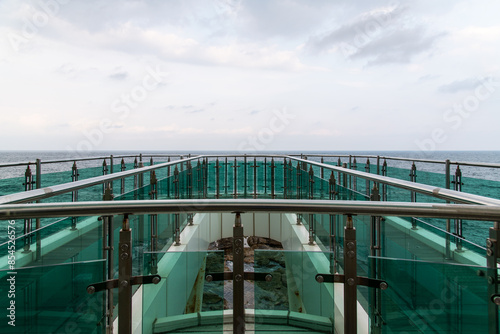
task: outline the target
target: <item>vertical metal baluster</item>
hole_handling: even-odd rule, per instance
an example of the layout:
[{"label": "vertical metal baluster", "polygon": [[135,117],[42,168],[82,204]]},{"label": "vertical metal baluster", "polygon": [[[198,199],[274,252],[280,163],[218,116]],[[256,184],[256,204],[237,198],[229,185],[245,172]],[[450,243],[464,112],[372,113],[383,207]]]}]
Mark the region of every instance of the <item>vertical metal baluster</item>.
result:
[{"label": "vertical metal baluster", "polygon": [[[36,261],[40,260],[41,258],[41,236],[40,234],[41,222],[40,218],[36,218],[36,236],[35,234],[37,248],[36,249]],[[36,159],[36,189],[40,189],[41,187],[41,161],[40,159]],[[35,202],[40,203],[40,200]]]},{"label": "vertical metal baluster", "polygon": [[[138,176],[136,175],[134,175],[134,190],[138,188]],[[138,168],[137,156],[136,158],[135,156],[133,168],[136,169]]]},{"label": "vertical metal baluster", "polygon": [[[104,265],[104,276],[106,280],[110,280],[114,278],[114,243],[113,216],[104,216],[99,220],[102,220],[103,240],[103,258],[107,259]],[[103,297],[105,300],[104,306],[105,304],[107,308],[106,315],[106,333],[113,333],[113,310],[114,306],[113,295],[113,290],[109,287]],[[108,186],[103,195],[103,201],[110,201],[114,199],[112,188]]]},{"label": "vertical metal baluster", "polygon": [[296,197],[298,199],[300,199],[300,185],[301,167],[302,167],[300,163],[298,161],[295,170],[295,175],[296,185],[295,183]]},{"label": "vertical metal baluster", "polygon": [[229,158],[225,157],[225,164],[224,162],[225,168],[225,194],[227,198],[229,185],[228,182],[228,159]]},{"label": "vertical metal baluster", "polygon": [[[107,164],[106,159],[103,160],[102,169],[102,175],[107,175],[108,173],[108,168]],[[107,182],[105,182],[104,184],[103,182],[102,188],[103,186],[102,192],[104,195],[105,188],[106,190]]]},{"label": "vertical metal baluster", "polygon": [[244,170],[244,198],[247,198],[247,194],[248,184],[247,185],[248,179],[247,181],[248,172],[247,167],[248,167],[246,154],[245,153],[244,160],[244,164],[243,162]]},{"label": "vertical metal baluster", "polygon": [[[28,219],[24,219],[24,235],[25,233],[24,242],[24,248],[23,252],[26,253],[31,251],[30,249],[30,245],[32,237],[31,235],[32,227],[32,219],[30,218],[26,218]],[[25,191],[29,191],[33,189],[33,186],[34,182],[32,178],[32,174],[29,163],[25,172],[24,184],[23,182],[23,184],[25,188]]]},{"label": "vertical metal baluster", "polygon": [[353,225],[353,220],[351,215],[348,214],[345,228],[344,229],[344,249],[345,253],[344,264],[344,275],[345,279],[344,288],[344,334],[353,334],[357,333],[357,257],[356,234],[356,230]]},{"label": "vertical metal baluster", "polygon": [[[462,231],[462,219],[455,219],[455,233],[457,237],[457,247],[456,251],[461,252],[462,250],[462,240],[463,236]],[[462,173],[460,168],[458,164],[457,167],[455,174],[455,190],[461,192],[463,183],[462,182]]]},{"label": "vertical metal baluster", "polygon": [[[416,176],[417,178],[416,171],[416,166],[414,162],[412,164],[409,176],[410,176],[410,181],[412,182],[416,182]],[[411,219],[412,225],[412,229],[415,230],[417,229],[417,223],[415,218],[413,216]],[[413,191],[411,191],[411,202],[416,202],[416,193]]]},{"label": "vertical metal baluster", "polygon": [[[72,167],[72,182],[74,182],[78,181],[79,174],[78,169],[76,163],[76,161],[74,161],[74,163]],[[76,190],[72,192],[72,202],[78,202],[78,190]],[[72,217],[71,220],[72,220],[71,229],[72,230],[76,230],[77,219],[79,219],[76,217]]]},{"label": "vertical metal baluster", "polygon": [[286,158],[284,158],[283,167],[283,198],[286,199],[288,198],[287,189],[288,178],[287,175],[287,163]]},{"label": "vertical metal baluster", "polygon": [[217,198],[218,199],[220,195],[220,190],[219,186],[220,182],[219,168],[220,168],[219,164],[219,160],[217,157],[216,162],[214,168],[215,168],[216,176],[215,180],[216,184],[216,191],[215,198]]},{"label": "vertical metal baluster", "polygon": [[233,227],[233,333],[241,334],[245,333],[245,321],[244,298],[244,234],[240,212],[235,212],[235,223]]},{"label": "vertical metal baluster", "polygon": [[257,197],[257,168],[259,167],[256,161],[256,158],[254,158],[254,165],[251,166],[252,169],[253,167],[253,189],[254,187],[253,198],[256,199]]},{"label": "vertical metal baluster", "polygon": [[275,165],[274,158],[272,158],[270,168],[271,168],[270,172],[271,176],[270,175],[271,181],[271,198],[274,199],[275,197],[275,170],[276,166]]},{"label": "vertical metal baluster", "polygon": [[[446,221],[446,259],[451,259],[451,247],[450,243],[451,243],[450,237],[451,227],[451,220],[448,218]],[[450,161],[448,158],[445,162],[445,187],[446,189],[450,189],[450,178],[451,180],[450,173]],[[451,203],[447,199],[446,204]]]},{"label": "vertical metal baluster", "polygon": [[[382,184],[382,201],[386,201],[388,200],[387,195],[387,186],[384,182],[384,184]],[[382,176],[387,176],[387,163],[385,159],[384,160],[382,168]]]},{"label": "vertical metal baluster", "polygon": [[[356,191],[357,191],[357,178],[355,175],[353,178],[353,190]],[[352,168],[353,170],[357,170],[357,163],[356,158],[354,158]]]},{"label": "vertical metal baluster", "polygon": [[238,185],[237,178],[237,168],[241,167],[237,165],[237,160],[238,159],[234,158],[234,164],[232,168],[233,168],[234,172],[233,171],[234,181],[234,189],[233,196],[234,198],[238,198],[238,194],[237,183]]},{"label": "vertical metal baluster", "polygon": [[118,283],[119,293],[118,308],[119,312],[118,319],[118,332],[121,334],[132,334],[132,286],[131,282],[132,272],[132,258],[131,254],[132,250],[132,242],[130,226],[127,213],[125,215],[120,233],[119,250],[119,272]]},{"label": "vertical metal baluster", "polygon": [[[158,219],[158,214],[150,214],[150,226],[151,244],[150,249],[152,253],[151,256],[151,274],[157,274],[157,254],[153,252],[157,252],[158,234],[158,225],[157,227]],[[158,184],[156,176],[155,171],[150,171],[150,187],[149,198],[152,200],[156,200],[158,195],[157,186]]]},{"label": "vertical metal baluster", "polygon": [[[370,186],[371,188],[370,181],[368,180],[366,180],[366,194],[369,198],[370,194]],[[370,173],[370,161],[368,157],[367,160],[365,168],[365,172]]]},{"label": "vertical metal baluster", "polygon": [[[125,192],[125,178],[123,178],[122,177],[121,182],[120,194],[124,194]],[[122,157],[121,163],[121,167],[120,169],[122,172],[126,170],[126,165],[123,158]]]},{"label": "vertical metal baluster", "polygon": [[314,176],[314,172],[311,164],[309,171],[309,185],[308,189],[309,195],[309,199],[314,199],[314,182],[315,184]]},{"label": "vertical metal baluster", "polygon": [[499,320],[499,314],[498,307],[500,304],[500,297],[498,289],[498,259],[500,252],[499,246],[500,238],[500,222],[495,222],[493,227],[490,228],[489,233],[489,237],[486,241],[487,251],[487,263],[488,271],[487,275],[488,289],[488,296],[490,300],[488,300],[488,320],[489,334],[498,334],[500,325]]},{"label": "vertical metal baluster", "polygon": [[267,158],[264,158],[264,164],[263,162],[264,172],[264,194],[267,194],[268,185],[267,174]]},{"label": "vertical metal baluster", "polygon": [[[369,292],[371,296],[370,319],[372,319],[371,324],[371,333],[381,333],[383,321],[381,315],[381,307],[380,302],[381,298],[379,289],[371,288]],[[380,256],[381,243],[380,222],[381,217],[377,216],[372,216],[371,218],[370,241],[370,254],[372,257]],[[378,259],[373,258],[370,267],[370,277],[377,278],[379,274],[378,269]],[[380,201],[380,194],[376,183],[374,183],[371,192],[370,201]]]}]

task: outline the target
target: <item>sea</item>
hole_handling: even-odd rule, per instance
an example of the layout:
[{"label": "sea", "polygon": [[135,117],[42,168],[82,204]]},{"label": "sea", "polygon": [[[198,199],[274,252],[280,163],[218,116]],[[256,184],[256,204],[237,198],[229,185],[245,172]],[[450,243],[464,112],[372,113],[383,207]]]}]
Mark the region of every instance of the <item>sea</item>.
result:
[{"label": "sea", "polygon": [[[477,167],[461,167],[464,176],[496,181],[500,181],[500,151],[381,151],[267,151],[253,152],[231,151],[130,151],[126,150],[110,151],[89,151],[76,153],[71,151],[12,151],[2,150],[0,154],[0,179],[15,177],[20,177],[24,175],[25,167],[2,167],[2,164],[11,163],[24,163],[28,162],[35,163],[37,158],[43,162],[48,161],[80,158],[103,157],[129,155],[174,155],[198,155],[209,154],[213,155],[234,154],[273,154],[284,155],[291,154],[316,155],[320,154],[329,155],[375,156],[388,157],[398,157],[414,159],[434,160],[444,162],[447,158],[452,162],[462,162],[498,164],[497,168]],[[417,163],[417,169],[430,172],[444,173],[444,164],[428,163]],[[63,164],[43,164],[42,172],[54,172],[67,171],[71,166],[71,162]],[[394,167],[402,167],[408,169],[412,162],[392,160],[388,160],[388,165]],[[78,163],[79,168],[99,166],[103,161],[83,161]],[[364,162],[363,158],[358,158],[358,162]],[[346,158],[342,158],[343,162],[346,162]],[[371,164],[376,162],[372,159]],[[314,158],[310,160],[319,160]]]}]

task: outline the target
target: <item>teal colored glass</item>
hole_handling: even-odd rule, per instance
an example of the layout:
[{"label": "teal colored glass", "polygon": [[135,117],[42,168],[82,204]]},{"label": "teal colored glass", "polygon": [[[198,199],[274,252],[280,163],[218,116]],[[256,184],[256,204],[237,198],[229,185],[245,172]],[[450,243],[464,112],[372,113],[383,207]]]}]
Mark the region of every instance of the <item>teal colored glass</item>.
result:
[{"label": "teal colored glass", "polygon": [[[157,274],[161,276],[161,281],[157,284],[142,285],[143,332],[174,332],[223,333],[224,287],[224,281],[205,282],[205,273],[222,272],[224,267],[224,257],[222,251],[212,252],[202,251],[204,252],[165,252],[159,261]],[[156,257],[154,253],[144,253],[144,262],[150,262],[152,257]]]},{"label": "teal colored glass", "polygon": [[372,329],[378,326],[382,333],[483,333],[488,332],[488,327],[491,320],[488,315],[488,305],[489,301],[487,276],[487,268],[476,266],[467,266],[445,263],[438,263],[397,259],[370,257],[370,265],[375,267],[370,278],[382,279],[388,283],[388,289],[371,291],[369,313]]},{"label": "teal colored glass", "polygon": [[[94,283],[103,281],[103,260],[98,261],[76,262],[46,266],[38,266],[26,268],[19,268],[15,270],[16,274],[12,274],[10,270],[0,270],[0,292],[6,302],[15,301],[15,327],[9,325],[7,316],[0,323],[0,333],[59,333],[64,332],[105,333],[104,318],[105,312],[103,300],[103,292],[97,292],[91,295],[87,293],[87,286]],[[10,283],[7,278],[15,277],[15,297],[8,299],[8,293],[11,289]]]},{"label": "teal colored glass", "polygon": [[333,283],[318,283],[315,278],[317,274],[329,274],[331,269],[331,258],[329,253],[317,252],[300,252],[255,250],[254,257],[254,272],[272,275],[271,281],[259,280],[254,282],[254,292],[255,332],[285,332],[334,333],[335,308],[333,290]]}]

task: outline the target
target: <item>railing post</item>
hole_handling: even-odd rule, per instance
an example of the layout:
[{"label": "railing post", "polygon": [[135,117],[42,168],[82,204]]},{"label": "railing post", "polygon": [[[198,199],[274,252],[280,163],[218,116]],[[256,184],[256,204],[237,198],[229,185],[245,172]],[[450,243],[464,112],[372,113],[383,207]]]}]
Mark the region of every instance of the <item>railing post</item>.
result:
[{"label": "railing post", "polygon": [[[102,169],[102,175],[107,175],[109,170],[107,164],[106,159],[103,160]],[[107,182],[103,183],[103,189],[102,193],[104,194],[104,193],[106,189],[106,184],[108,183],[105,183]]]},{"label": "railing post", "polygon": [[128,217],[125,213],[121,231],[120,229],[119,252],[119,270],[118,285],[119,291],[118,298],[118,307],[119,311],[118,320],[118,332],[121,334],[132,334],[132,286],[131,282],[132,272],[132,258],[131,254],[132,248],[132,244],[131,231]]},{"label": "railing post", "polygon": [[246,154],[245,153],[244,160],[244,164],[243,162],[244,170],[244,198],[248,197],[247,196],[248,181],[247,178],[248,171],[247,168],[248,166]]},{"label": "railing post", "polygon": [[[78,169],[76,163],[76,161],[74,161],[74,163],[72,167],[72,182],[74,182],[78,181],[79,175]],[[72,202],[77,202],[78,200],[78,191],[76,190],[72,192]],[[77,217],[72,217],[72,221],[71,230],[76,230]]]},{"label": "railing post", "polygon": [[[381,333],[383,321],[381,315],[381,297],[380,290],[372,288],[369,291],[371,298],[370,312],[371,326],[371,333],[376,334]],[[380,225],[381,217],[379,216],[371,216],[370,249],[370,256],[375,257],[380,256],[381,248],[381,223]],[[371,278],[378,278],[379,272],[379,263],[378,259],[373,259],[369,269]],[[376,183],[374,183],[371,192],[370,201],[380,201],[380,193]]]},{"label": "railing post", "polygon": [[309,172],[309,185],[308,189],[309,193],[309,199],[314,199],[314,182],[315,184],[314,177],[314,171],[311,164]]},{"label": "railing post", "polygon": [[[416,182],[417,175],[416,172],[417,171],[415,163],[413,162],[411,167],[409,177],[410,175],[410,181],[412,182]],[[412,229],[415,230],[417,229],[417,224],[415,218],[412,217],[411,219],[412,225]],[[412,191],[411,192],[411,197],[410,195],[411,202],[416,202],[416,192]]]},{"label": "railing post", "polygon": [[215,176],[216,190],[215,197],[217,200],[220,196],[220,176],[219,171],[220,167],[219,163],[219,159],[217,157],[216,161],[215,166],[214,166],[216,174]]},{"label": "railing post", "polygon": [[[367,178],[366,183],[366,194],[369,198],[370,194],[370,182]],[[368,157],[367,160],[365,167],[365,172],[370,173],[370,161]]]},{"label": "railing post", "polygon": [[315,225],[314,216],[313,214],[309,214],[309,235],[309,240],[308,244],[310,245],[314,245],[315,243]]},{"label": "railing post", "polygon": [[[138,178],[137,174],[135,175],[134,176],[134,190],[138,188]],[[135,157],[134,161],[133,168],[136,169],[138,168],[138,164],[137,157]]]},{"label": "railing post", "polygon": [[[104,276],[106,280],[110,280],[114,278],[114,241],[113,220],[113,216],[102,216],[103,228],[103,256],[106,260],[105,265],[105,274]],[[107,309],[106,314],[106,333],[113,333],[113,311],[114,305],[112,288],[106,290],[105,296]],[[112,188],[108,186],[103,195],[103,201],[109,201],[113,200]]]},{"label": "railing post", "polygon": [[224,185],[225,190],[224,192],[227,198],[229,185],[228,182],[228,159],[229,158],[225,157],[225,164],[224,162],[225,170],[225,187]]},{"label": "railing post", "polygon": [[488,300],[488,316],[489,334],[499,334],[499,312],[498,307],[500,304],[500,295],[498,295],[498,259],[500,252],[499,246],[500,238],[500,222],[495,222],[493,227],[489,229],[489,237],[486,241],[487,249],[488,284],[488,296],[490,300]]},{"label": "railing post", "polygon": [[[152,253],[157,251],[158,235],[158,214],[150,214],[150,224],[151,244],[150,249]],[[151,190],[149,193],[150,199],[154,200],[158,198],[157,183],[158,185],[156,176],[155,171],[150,171],[150,186]],[[156,275],[157,271],[157,254],[153,253],[151,259],[151,273]]]},{"label": "railing post", "polygon": [[270,173],[271,175],[271,198],[274,199],[275,197],[275,167],[276,169],[275,163],[273,158],[272,158],[270,167],[271,169]]},{"label": "railing post", "polygon": [[114,159],[113,155],[110,155],[110,172],[111,174],[114,173],[114,166],[113,168],[114,163]]},{"label": "railing post", "polygon": [[[450,245],[451,239],[450,241],[451,225],[451,220],[448,218],[446,221],[446,259],[451,259],[451,249]],[[445,162],[445,187],[446,189],[450,189],[450,161],[448,158]],[[451,203],[447,199],[446,204]]]},{"label": "railing post", "polygon": [[357,334],[357,261],[356,238],[356,231],[353,225],[353,220],[351,215],[347,215],[346,225],[344,229],[344,250],[345,254],[344,261],[344,274],[345,278],[344,289],[344,334]]},{"label": "railing post", "polygon": [[241,334],[245,333],[245,321],[244,298],[244,241],[243,226],[242,226],[240,213],[236,211],[235,222],[233,229],[233,333]]},{"label": "railing post", "polygon": [[[457,237],[456,243],[457,247],[456,251],[462,251],[462,240],[463,236],[462,231],[462,219],[455,219],[455,233]],[[462,186],[463,184],[461,180],[462,176],[461,170],[458,164],[457,167],[455,174],[454,187],[456,191],[462,191]]]},{"label": "railing post", "polygon": [[[37,260],[41,259],[41,237],[39,229],[41,228],[41,223],[40,218],[36,218],[36,231],[37,229],[36,236],[36,242],[37,246],[36,251],[36,258]],[[41,187],[41,161],[40,159],[36,159],[36,189],[40,189]],[[37,201],[38,204],[41,201]]]},{"label": "railing post", "polygon": [[[32,237],[31,233],[32,229],[32,219],[30,218],[26,218],[28,219],[24,219],[24,231],[23,231],[25,235],[24,240],[24,253],[30,252],[30,245]],[[32,173],[30,167],[28,163],[25,173],[24,183],[23,184],[25,188],[25,191],[29,191],[33,189],[33,185],[35,182],[32,177]]]},{"label": "railing post", "polygon": [[[124,194],[125,192],[125,178],[123,178],[120,180],[121,182],[120,194]],[[126,169],[126,165],[123,158],[122,157],[121,163],[121,167],[120,169],[121,171],[125,171]]]},{"label": "railing post", "polygon": [[267,159],[265,156],[263,166],[264,168],[263,173],[264,175],[263,174],[264,185],[263,183],[264,194],[267,194],[268,185],[267,172]]},{"label": "railing post", "polygon": [[296,171],[296,181],[297,179],[296,188],[296,197],[297,199],[301,199],[302,180],[301,173],[302,175],[302,170],[300,162],[297,162]]},{"label": "railing post", "polygon": [[286,158],[284,158],[283,167],[283,198],[286,199],[288,198],[287,189],[288,178],[287,173],[287,163]]},{"label": "railing post", "polygon": [[256,160],[255,156],[254,159],[254,165],[250,166],[253,168],[253,179],[254,177],[253,184],[254,191],[253,194],[253,198],[256,199],[257,197],[257,168],[260,167],[257,163]]},{"label": "railing post", "polygon": [[[384,182],[384,184],[382,184],[382,201],[386,201],[388,200],[387,195],[387,186]],[[385,158],[382,167],[382,176],[387,176],[387,162]]]},{"label": "railing post", "polygon": [[[353,190],[356,191],[357,191],[357,178],[355,175],[353,178]],[[357,163],[356,158],[354,158],[352,168],[353,170],[357,170]]]},{"label": "railing post", "polygon": [[334,172],[332,171],[331,170],[331,175],[329,181],[329,198],[330,200],[334,200],[335,198],[336,193],[337,195],[336,188],[336,181],[334,176]]},{"label": "railing post", "polygon": [[237,172],[237,168],[241,167],[237,165],[237,160],[238,159],[234,158],[234,162],[233,169],[234,170],[233,175],[234,179],[233,186],[234,187],[233,198],[237,198],[238,196],[238,191],[237,187],[238,183],[237,180],[238,176]]}]

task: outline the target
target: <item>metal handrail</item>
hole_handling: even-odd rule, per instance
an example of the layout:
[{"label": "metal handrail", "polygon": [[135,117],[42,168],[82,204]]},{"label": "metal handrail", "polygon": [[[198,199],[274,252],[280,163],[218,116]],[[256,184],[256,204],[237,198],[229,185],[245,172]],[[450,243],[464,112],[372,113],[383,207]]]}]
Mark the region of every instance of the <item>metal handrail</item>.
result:
[{"label": "metal handrail", "polygon": [[0,206],[0,219],[41,218],[52,217],[110,215],[131,214],[151,214],[189,212],[257,212],[290,213],[341,214],[383,216],[446,218],[457,218],[487,221],[500,221],[500,206],[423,203],[364,201],[299,200],[261,199],[200,199],[186,200],[138,200],[116,201],[20,204],[4,205]]},{"label": "metal handrail", "polygon": [[33,190],[6,195],[0,197],[0,204],[15,203],[23,203],[35,201],[70,192],[92,186],[97,185],[135,175],[141,174],[146,172],[192,160],[200,158],[199,156],[159,164],[150,166],[147,166],[131,170],[109,174],[72,182],[52,186]]},{"label": "metal handrail", "polygon": [[402,180],[390,177],[360,171],[326,164],[298,158],[290,157],[293,160],[310,164],[346,174],[351,175],[372,181],[416,192],[445,200],[462,203],[489,205],[500,205],[500,200],[478,195],[432,186],[409,181]]},{"label": "metal handrail", "polygon": [[445,200],[462,203],[489,205],[500,205],[500,200],[490,198],[483,196],[456,191],[398,179],[340,167],[284,155],[202,155],[132,170],[115,173],[82,180],[24,192],[7,195],[0,197],[0,204],[24,203],[38,200],[92,186],[157,169],[187,161],[205,158],[226,157],[267,157],[286,158],[346,174],[356,176],[368,180],[416,192]]}]

